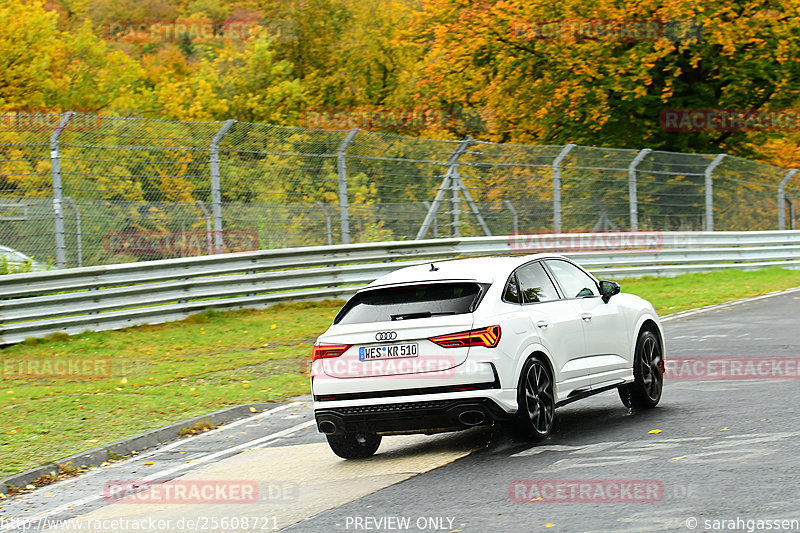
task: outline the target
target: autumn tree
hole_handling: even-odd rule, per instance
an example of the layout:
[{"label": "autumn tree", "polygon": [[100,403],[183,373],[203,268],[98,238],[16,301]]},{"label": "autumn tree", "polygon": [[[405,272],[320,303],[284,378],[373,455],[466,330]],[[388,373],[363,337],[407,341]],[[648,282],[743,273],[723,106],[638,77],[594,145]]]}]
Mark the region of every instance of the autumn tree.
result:
[{"label": "autumn tree", "polygon": [[[458,0],[428,0],[416,26],[416,42],[424,51],[419,94],[433,105],[466,105],[489,108],[497,119],[492,138],[546,144],[573,142],[596,145],[626,147],[644,146],[681,151],[716,151],[741,148],[748,134],[711,132],[667,133],[659,125],[659,112],[664,109],[750,109],[790,107],[797,101],[800,64],[796,60],[800,43],[797,38],[800,2],[778,2],[695,3],[687,0],[665,3],[654,0],[632,3],[568,1],[559,3],[517,0],[465,2]],[[614,24],[656,23],[655,33],[606,34],[593,34],[574,29],[593,21],[606,21],[606,29]]]},{"label": "autumn tree", "polygon": [[185,120],[222,120],[234,117],[239,121],[282,123],[291,123],[297,120],[304,97],[302,85],[294,76],[292,63],[277,58],[270,38],[262,34],[256,34],[241,47],[233,43],[226,44],[223,48],[204,57],[184,76],[164,76],[154,82],[152,106],[154,112],[169,118]]},{"label": "autumn tree", "polygon": [[21,3],[3,0],[0,4],[0,110],[54,111],[75,110],[96,112],[129,104],[138,82],[140,71],[137,63],[121,52],[112,50],[104,41],[94,34],[89,24],[83,24],[75,31],[62,31],[57,28],[58,16],[57,12],[45,10],[41,2]]}]

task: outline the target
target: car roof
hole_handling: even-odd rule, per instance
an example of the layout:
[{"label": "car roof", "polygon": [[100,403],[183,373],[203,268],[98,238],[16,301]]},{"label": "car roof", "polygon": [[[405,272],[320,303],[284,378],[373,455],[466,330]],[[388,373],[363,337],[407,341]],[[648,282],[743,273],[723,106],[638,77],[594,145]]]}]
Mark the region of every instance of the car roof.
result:
[{"label": "car roof", "polygon": [[16,256],[25,260],[31,260],[28,256],[19,251],[12,248],[6,246],[0,245],[0,253],[3,253],[11,255]]},{"label": "car roof", "polygon": [[[513,270],[519,266],[537,259],[554,258],[567,259],[562,256],[554,254],[531,254],[525,255],[488,256],[427,262],[423,264],[403,268],[382,276],[369,284],[366,288],[422,282],[449,281],[473,281],[481,283],[493,283],[499,279],[504,282]],[[431,265],[437,269],[432,271]]]}]

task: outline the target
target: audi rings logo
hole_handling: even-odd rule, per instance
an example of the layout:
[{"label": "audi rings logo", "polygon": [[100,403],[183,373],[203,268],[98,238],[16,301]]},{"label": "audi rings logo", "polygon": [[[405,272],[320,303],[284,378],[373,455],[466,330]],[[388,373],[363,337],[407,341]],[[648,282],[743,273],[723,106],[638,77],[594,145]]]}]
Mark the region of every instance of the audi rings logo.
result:
[{"label": "audi rings logo", "polygon": [[397,333],[394,331],[388,331],[384,332],[379,332],[375,335],[375,339],[379,341],[384,341],[395,340],[397,337]]}]

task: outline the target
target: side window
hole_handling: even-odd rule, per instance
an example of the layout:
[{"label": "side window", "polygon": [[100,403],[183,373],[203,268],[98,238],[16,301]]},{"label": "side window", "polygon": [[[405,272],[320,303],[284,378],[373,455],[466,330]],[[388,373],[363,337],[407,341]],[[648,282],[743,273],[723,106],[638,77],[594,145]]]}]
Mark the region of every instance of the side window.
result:
[{"label": "side window", "polygon": [[580,269],[572,264],[561,260],[548,260],[547,264],[553,272],[558,282],[561,286],[565,293],[567,298],[579,298],[595,296],[599,295],[599,290],[596,283],[593,279]]},{"label": "side window", "polygon": [[520,268],[517,272],[517,276],[521,293],[524,303],[544,302],[559,299],[558,295],[554,285],[541,264],[538,262]]},{"label": "side window", "polygon": [[504,290],[502,299],[507,302],[512,303],[521,303],[518,286],[516,274],[512,274],[508,281],[506,286]]}]

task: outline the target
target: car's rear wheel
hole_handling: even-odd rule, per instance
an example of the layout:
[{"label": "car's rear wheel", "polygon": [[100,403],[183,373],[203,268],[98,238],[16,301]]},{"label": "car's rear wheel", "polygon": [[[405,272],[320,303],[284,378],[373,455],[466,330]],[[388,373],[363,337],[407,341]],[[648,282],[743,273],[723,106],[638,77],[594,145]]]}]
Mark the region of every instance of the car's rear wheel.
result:
[{"label": "car's rear wheel", "polygon": [[382,437],[375,434],[361,434],[350,433],[341,435],[326,435],[331,450],[338,456],[345,459],[353,459],[366,458],[372,456],[377,450],[381,442]]},{"label": "car's rear wheel", "polygon": [[626,406],[641,409],[653,408],[660,402],[663,386],[663,353],[658,338],[652,331],[643,330],[638,337],[634,359],[634,382],[619,388],[619,394],[622,401]]},{"label": "car's rear wheel", "polygon": [[524,365],[518,385],[518,410],[516,420],[516,425],[525,438],[538,442],[548,438],[553,426],[555,406],[552,377],[548,367],[544,362],[536,358],[531,358]]}]

